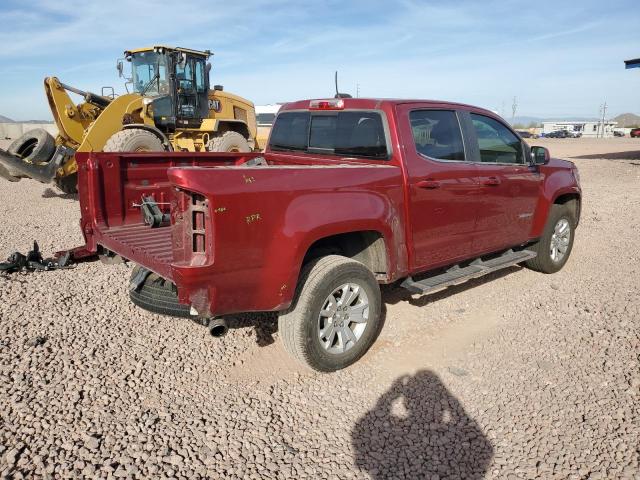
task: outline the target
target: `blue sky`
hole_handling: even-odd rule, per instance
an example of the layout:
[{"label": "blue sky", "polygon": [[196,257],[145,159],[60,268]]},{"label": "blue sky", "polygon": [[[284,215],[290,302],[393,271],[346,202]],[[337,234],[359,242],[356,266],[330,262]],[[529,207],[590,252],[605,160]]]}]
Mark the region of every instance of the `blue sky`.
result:
[{"label": "blue sky", "polygon": [[223,1],[185,0],[176,3],[153,0],[93,2],[89,0],[33,1],[0,0],[0,79],[0,113],[18,120],[50,118],[42,87],[42,78],[51,74],[76,87],[99,92],[102,85],[114,86],[117,92],[125,91],[114,65],[124,50],[161,43],[214,51],[211,84],[223,84],[226,89],[261,104],[333,95],[333,70],[339,70],[341,91],[355,93],[359,83],[361,96],[427,98],[467,102],[495,110],[510,117],[512,97],[518,97],[518,115],[543,116],[597,116],[600,104],[607,101],[611,115],[627,112],[640,113],[640,69],[626,71],[622,60],[640,57],[640,12],[636,0],[535,2],[513,1],[305,1],[277,0]]}]

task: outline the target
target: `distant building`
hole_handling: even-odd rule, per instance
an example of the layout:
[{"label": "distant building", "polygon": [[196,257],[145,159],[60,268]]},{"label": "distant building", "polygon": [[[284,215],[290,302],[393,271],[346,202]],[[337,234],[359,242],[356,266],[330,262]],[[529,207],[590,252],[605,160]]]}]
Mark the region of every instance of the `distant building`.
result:
[{"label": "distant building", "polygon": [[612,137],[617,122],[613,121],[605,121],[604,124],[600,121],[558,121],[554,122],[543,122],[543,126],[542,133],[545,135],[556,131],[565,130],[574,133],[579,133],[581,136],[594,138],[599,137]]},{"label": "distant building", "polygon": [[281,104],[272,104],[268,105],[255,105],[256,114],[256,118],[258,126],[264,126],[271,127],[274,121],[275,116],[281,107]]}]

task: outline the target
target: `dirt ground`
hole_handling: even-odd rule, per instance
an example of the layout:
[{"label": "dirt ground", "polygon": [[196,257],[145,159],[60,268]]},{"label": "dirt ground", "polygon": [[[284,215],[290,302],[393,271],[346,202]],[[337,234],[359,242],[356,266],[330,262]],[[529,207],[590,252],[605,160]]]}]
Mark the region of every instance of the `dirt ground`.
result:
[{"label": "dirt ground", "polygon": [[[375,479],[400,478],[587,479],[640,478],[640,397],[640,139],[618,138],[604,140],[568,139],[535,140],[531,143],[549,147],[554,156],[574,159],[580,170],[585,197],[573,254],[563,271],[547,276],[517,267],[417,300],[395,287],[384,288],[385,326],[376,344],[358,364],[332,375],[304,371],[288,358],[278,338],[273,315],[245,316],[230,319],[233,328],[224,339],[216,339],[194,322],[157,316],[136,308],[128,301],[127,282],[131,266],[85,263],[72,270],[0,277],[0,474],[1,478],[306,478]],[[46,253],[80,244],[77,200],[32,181],[0,182],[0,257],[26,248],[36,238]]]}]

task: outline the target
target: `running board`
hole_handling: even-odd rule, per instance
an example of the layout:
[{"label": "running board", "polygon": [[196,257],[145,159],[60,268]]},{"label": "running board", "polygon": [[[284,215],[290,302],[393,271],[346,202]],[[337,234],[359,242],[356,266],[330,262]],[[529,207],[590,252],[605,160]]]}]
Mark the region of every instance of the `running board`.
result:
[{"label": "running board", "polygon": [[488,260],[476,259],[468,265],[464,267],[457,265],[450,268],[445,272],[419,281],[414,281],[412,277],[408,277],[402,282],[401,287],[405,288],[413,294],[430,294],[490,273],[522,262],[536,257],[536,253],[528,250],[521,250],[516,252],[509,250],[499,256]]}]

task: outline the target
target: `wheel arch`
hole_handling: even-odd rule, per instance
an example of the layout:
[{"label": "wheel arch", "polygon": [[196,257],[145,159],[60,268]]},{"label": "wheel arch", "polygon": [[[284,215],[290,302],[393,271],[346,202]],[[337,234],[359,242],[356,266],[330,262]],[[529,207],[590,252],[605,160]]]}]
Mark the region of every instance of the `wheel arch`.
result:
[{"label": "wheel arch", "polygon": [[581,210],[581,197],[580,193],[573,191],[570,192],[560,193],[553,199],[553,204],[566,205],[573,209],[577,226],[579,222],[580,218]]},{"label": "wheel arch", "polygon": [[243,136],[247,141],[252,149],[254,148],[255,144],[255,138],[252,137],[248,126],[245,122],[237,120],[219,120],[217,123],[216,133],[220,134],[224,134],[225,132],[232,131],[236,132]]},{"label": "wheel arch", "polygon": [[341,255],[358,261],[364,265],[377,276],[387,276],[389,262],[386,242],[383,234],[376,230],[359,230],[335,234],[317,239],[308,246],[302,260],[301,268],[313,259],[332,254]]},{"label": "wheel arch", "polygon": [[150,125],[137,123],[133,123],[131,124],[127,124],[123,126],[122,130],[130,130],[137,129],[144,130],[153,134],[162,142],[167,151],[174,151],[171,143],[166,135],[156,127]]}]

